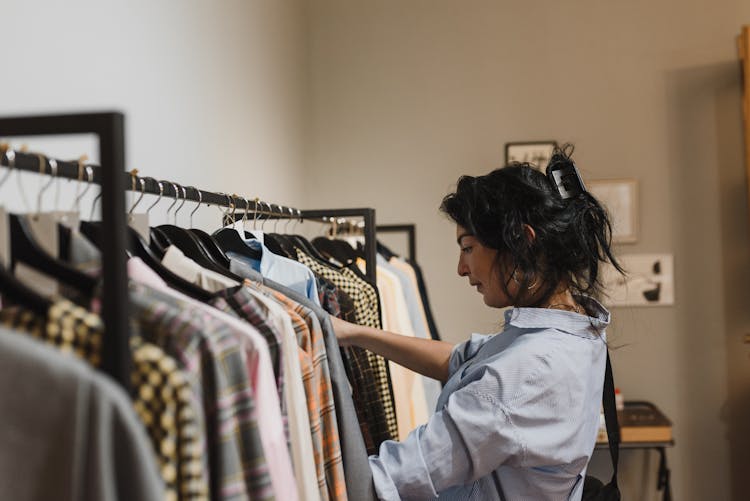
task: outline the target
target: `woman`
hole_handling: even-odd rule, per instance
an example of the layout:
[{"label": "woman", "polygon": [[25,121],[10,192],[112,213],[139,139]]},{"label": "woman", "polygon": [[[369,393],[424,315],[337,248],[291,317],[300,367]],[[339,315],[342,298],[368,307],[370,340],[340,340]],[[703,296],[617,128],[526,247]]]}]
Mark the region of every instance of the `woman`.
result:
[{"label": "woman", "polygon": [[479,177],[461,176],[455,192],[445,197],[440,208],[456,223],[456,236],[460,251],[458,270],[481,295],[488,307],[507,308],[503,332],[489,336],[473,334],[470,340],[455,346],[443,342],[402,336],[335,320],[335,328],[340,344],[361,346],[415,371],[445,383],[434,415],[402,442],[385,441],[376,456],[369,457],[378,496],[383,499],[578,500],[581,496],[586,468],[596,441],[606,359],[605,327],[609,324],[609,312],[592,297],[600,292],[599,268],[606,260],[622,271],[610,250],[610,224],[602,207],[585,189],[567,152],[555,151],[546,175],[525,164],[513,164]]}]

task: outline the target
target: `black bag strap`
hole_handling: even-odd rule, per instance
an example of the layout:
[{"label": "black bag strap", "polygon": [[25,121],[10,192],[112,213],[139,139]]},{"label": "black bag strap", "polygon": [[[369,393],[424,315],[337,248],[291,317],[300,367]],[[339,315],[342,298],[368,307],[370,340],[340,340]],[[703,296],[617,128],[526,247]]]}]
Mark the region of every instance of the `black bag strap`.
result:
[{"label": "black bag strap", "polygon": [[607,349],[606,367],[602,399],[609,447],[613,468],[613,476],[610,485],[617,486],[617,477],[619,457],[620,429],[616,410],[614,385],[609,354]]}]

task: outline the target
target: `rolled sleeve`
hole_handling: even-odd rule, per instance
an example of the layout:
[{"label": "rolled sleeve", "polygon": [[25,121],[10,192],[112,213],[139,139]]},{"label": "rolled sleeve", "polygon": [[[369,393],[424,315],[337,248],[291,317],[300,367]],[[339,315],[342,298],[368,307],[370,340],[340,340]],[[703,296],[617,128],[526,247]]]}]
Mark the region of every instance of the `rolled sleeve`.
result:
[{"label": "rolled sleeve", "polygon": [[478,381],[453,393],[444,408],[432,416],[428,423],[417,428],[402,442],[387,441],[381,444],[379,456],[370,456],[370,463],[377,493],[380,499],[390,500],[407,499],[429,499],[437,497],[438,493],[453,486],[470,483],[488,474],[502,464],[516,459],[520,461],[524,448],[516,430],[502,404],[481,389]]},{"label": "rolled sleeve", "polygon": [[448,377],[451,377],[462,364],[467,360],[475,356],[481,347],[490,339],[495,335],[472,334],[471,338],[468,340],[458,344],[452,350],[449,361],[449,372]]}]

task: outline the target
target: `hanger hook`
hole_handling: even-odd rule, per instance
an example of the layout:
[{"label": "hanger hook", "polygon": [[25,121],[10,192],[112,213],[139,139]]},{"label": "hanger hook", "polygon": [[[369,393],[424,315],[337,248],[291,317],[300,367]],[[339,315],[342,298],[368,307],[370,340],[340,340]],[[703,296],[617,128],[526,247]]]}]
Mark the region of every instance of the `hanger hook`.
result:
[{"label": "hanger hook", "polygon": [[242,199],[244,200],[245,206],[244,204],[244,209],[242,217],[242,228],[243,232],[247,231],[246,226],[246,225],[248,218],[247,214],[250,206],[249,205],[249,199],[243,196]]},{"label": "hanger hook", "polygon": [[291,222],[294,215],[293,211],[294,210],[287,206],[286,210],[288,210],[289,214],[290,215],[286,217],[286,222],[284,226],[284,233],[287,234],[289,233],[289,225]]},{"label": "hanger hook", "polygon": [[239,197],[235,194],[231,194],[231,203],[230,201],[231,208],[231,214],[232,226],[235,230],[236,228],[236,199]]},{"label": "hanger hook", "polygon": [[193,217],[194,213],[198,210],[202,202],[202,192],[196,188],[192,186],[187,187],[192,189],[197,192],[198,200],[197,204],[195,207],[191,212],[189,216],[189,222],[190,228],[193,228]]},{"label": "hanger hook", "polygon": [[273,231],[274,233],[278,233],[277,229],[279,220],[283,217],[283,214],[281,206],[277,204],[272,204],[270,205],[275,205],[278,210],[277,211],[277,218],[276,216],[274,220]]},{"label": "hanger hook", "polygon": [[[49,159],[49,163],[51,171],[51,177],[49,181],[41,188],[38,194],[37,201],[37,215],[41,213],[42,203],[42,198],[44,193],[51,185],[54,182],[57,175],[57,161],[53,159]],[[44,175],[46,171],[47,160],[45,156],[41,154],[38,155],[39,161],[40,174]]]},{"label": "hanger hook", "polygon": [[230,196],[226,193],[219,193],[220,195],[224,195],[226,198],[226,210],[221,209],[221,207],[217,205],[222,213],[222,226],[228,226],[227,222],[229,217],[230,209],[231,211],[232,202]]},{"label": "hanger hook", "polygon": [[261,227],[260,231],[262,232],[266,231],[264,229],[266,220],[269,219],[272,214],[272,210],[270,204],[266,202],[261,202],[264,206],[268,207],[268,211],[264,211],[267,216],[270,216],[267,218],[261,219]]},{"label": "hanger hook", "polygon": [[177,215],[184,205],[187,199],[187,194],[186,190],[183,186],[178,184],[178,186],[182,192],[182,197],[183,197],[182,201],[179,206],[175,209],[174,218],[174,223],[176,227],[177,225]]},{"label": "hanger hook", "polygon": [[292,224],[292,233],[296,230],[298,225],[302,222],[302,213],[303,212],[298,209],[293,209],[294,212],[297,216]]},{"label": "hanger hook", "polygon": [[154,207],[161,201],[163,194],[164,191],[163,182],[155,179],[153,178],[147,178],[156,182],[158,186],[159,190],[159,192],[157,200],[148,207],[146,213],[149,214],[153,207]]},{"label": "hanger hook", "polygon": [[177,184],[171,181],[164,181],[168,184],[171,184],[174,191],[174,199],[172,203],[167,209],[166,213],[167,215],[167,223],[169,219],[169,214],[171,210],[177,202],[178,196]]},{"label": "hanger hook", "polygon": [[138,179],[140,186],[140,194],[138,198],[135,202],[131,207],[128,213],[130,215],[132,215],[135,209],[139,204],[143,198],[145,194],[145,180],[137,175],[133,174],[132,179],[132,185],[133,191],[135,191],[135,180]]},{"label": "hanger hook", "polygon": [[[78,163],[78,174],[76,190],[76,195],[71,210],[80,213],[80,203],[82,199],[89,190],[91,186],[93,178],[93,170],[91,166],[86,166],[83,160],[86,156],[82,156]],[[87,182],[82,192],[80,191],[80,187],[83,181],[83,174],[85,170],[87,178]]]},{"label": "hanger hook", "polygon": [[257,222],[258,210],[259,198],[257,197],[252,201],[254,202],[253,219],[253,230],[256,230]]}]

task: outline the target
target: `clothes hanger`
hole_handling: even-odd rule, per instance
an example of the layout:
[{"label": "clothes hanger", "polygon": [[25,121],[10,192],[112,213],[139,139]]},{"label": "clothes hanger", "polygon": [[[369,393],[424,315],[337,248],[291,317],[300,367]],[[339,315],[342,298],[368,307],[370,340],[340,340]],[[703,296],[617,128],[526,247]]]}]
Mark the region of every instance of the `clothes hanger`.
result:
[{"label": "clothes hanger", "polygon": [[219,246],[215,240],[206,232],[200,229],[193,227],[193,216],[200,206],[202,202],[202,192],[194,187],[190,186],[197,194],[199,199],[197,205],[190,214],[190,218],[189,223],[190,227],[189,231],[195,235],[200,240],[204,247],[216,263],[223,267],[228,269],[230,265],[230,259]]},{"label": "clothes hanger", "polygon": [[[240,234],[235,228],[224,227],[213,233],[213,237],[221,249],[227,253],[231,252],[251,259],[258,260],[262,259],[262,251],[251,248],[244,240]],[[236,209],[234,202],[230,200],[229,195],[225,195],[232,210],[232,222],[236,221],[235,217]]]},{"label": "clothes hanger", "polygon": [[[275,254],[281,256],[293,259],[296,259],[296,252],[290,253],[281,242],[281,238],[275,233],[276,225],[279,219],[275,219],[274,226],[274,233],[264,233],[264,243],[269,250]],[[273,204],[266,204],[269,209],[269,215],[274,215]],[[279,217],[284,214],[279,210]],[[277,206],[280,210],[280,206]]]},{"label": "clothes hanger", "polygon": [[[101,245],[100,237],[102,232],[100,221],[93,221],[94,206],[93,203],[89,221],[81,221],[79,225],[79,230],[86,239],[100,249]],[[139,197],[130,208],[127,213],[128,224],[130,224],[130,219],[136,207],[141,201],[145,194],[145,179],[137,176],[137,170],[131,170],[132,190],[135,191],[136,178],[140,182],[141,192]],[[80,207],[80,198],[82,198],[91,186],[93,173],[91,167],[86,167],[86,171],[88,176],[88,185],[82,194],[78,195],[74,203],[74,207]],[[94,205],[101,195],[101,193],[95,198]],[[79,168],[79,184],[81,180],[81,172]]]},{"label": "clothes hanger", "polygon": [[[32,231],[25,218],[16,214],[9,214],[10,226],[10,241],[11,267],[13,271],[18,263],[23,263],[87,295],[92,296],[98,283],[96,279],[78,270],[67,263],[48,254],[36,241]],[[47,159],[40,154],[40,173],[45,174]],[[49,162],[52,170],[52,182],[57,173],[57,162],[51,159]],[[52,183],[47,183],[40,193],[37,201],[41,201],[41,195]]]},{"label": "clothes hanger", "polygon": [[377,252],[387,260],[389,260],[395,257],[398,258],[399,256],[392,251],[381,242],[376,239]]},{"label": "clothes hanger", "polygon": [[[83,162],[79,160],[79,170],[76,189],[76,195],[71,210],[80,214],[80,202],[89,190],[93,181],[93,168],[90,166],[83,166]],[[72,236],[73,229],[67,225],[58,223],[58,238],[59,242],[58,249],[60,258],[65,261],[70,261],[70,243]],[[87,176],[87,182],[83,191],[79,192],[80,186],[83,180],[83,175],[84,169]],[[83,224],[87,222],[81,221],[79,227]]]},{"label": "clothes hanger", "polygon": [[[288,228],[290,220],[294,217],[294,213],[292,209],[288,208],[289,212],[289,216],[285,216],[287,219],[283,234],[276,233],[276,227],[277,219],[274,225],[274,231],[271,235],[277,242],[286,256],[291,259],[297,260],[297,255],[295,247],[292,241],[288,236]],[[277,206],[279,209],[279,217],[284,214],[281,207]]]},{"label": "clothes hanger", "polygon": [[[322,263],[324,263],[330,266],[332,265],[325,256],[324,256],[302,235],[295,234],[288,237],[291,239],[293,245],[304,253]],[[323,220],[327,221],[328,218],[324,217]],[[300,210],[299,215],[301,220],[301,212]]]},{"label": "clothes hanger", "polygon": [[[210,300],[213,296],[212,292],[207,291],[175,274],[161,263],[161,259],[153,251],[146,242],[142,235],[129,225],[126,229],[129,246],[127,250],[130,255],[139,258],[171,287],[193,298],[204,302]],[[82,221],[80,230],[83,235],[92,242],[96,244],[101,241],[102,226],[99,222]],[[139,204],[145,193],[145,182],[143,178],[138,178],[141,186],[141,195],[129,210],[129,216],[134,211],[135,207]]]},{"label": "clothes hanger", "polygon": [[[149,230],[149,248],[153,251],[154,255],[160,259],[164,257],[166,250],[171,244],[167,236],[157,228],[151,227]],[[159,194],[157,200],[151,205],[147,209],[146,213],[149,214],[152,208],[156,206],[161,201],[164,191],[163,182],[152,178],[150,178],[156,182],[159,189]]]},{"label": "clothes hanger", "polygon": [[46,318],[50,307],[54,304],[52,300],[42,296],[35,292],[4,268],[0,267],[0,296],[6,299],[11,304],[18,304],[42,317]]},{"label": "clothes hanger", "polygon": [[336,239],[337,228],[341,221],[337,220],[333,220],[333,225],[331,231],[331,237],[317,237],[313,240],[312,244],[322,255],[333,258],[342,263],[356,262],[358,256],[355,250],[345,241]]},{"label": "clothes hanger", "polygon": [[[190,282],[175,274],[161,263],[161,259],[153,251],[142,236],[134,229],[128,226],[126,229],[129,244],[128,251],[131,256],[140,258],[145,264],[155,272],[171,287],[195,299],[205,302],[213,298],[213,294]],[[86,224],[81,226],[81,233],[93,242],[100,242],[101,234],[101,224]]]},{"label": "clothes hanger", "polygon": [[177,215],[186,199],[186,190],[177,184],[172,183],[175,188],[175,195],[179,197],[178,187],[182,188],[183,192],[183,201],[181,205],[176,208],[174,216],[175,225],[168,224],[159,226],[158,229],[164,232],[175,247],[181,250],[184,255],[194,261],[202,267],[236,281],[241,282],[243,279],[230,271],[227,267],[221,266],[215,262],[196,235],[176,225],[177,221]]},{"label": "clothes hanger", "polygon": [[[52,305],[53,301],[40,295],[18,279],[4,267],[0,266],[0,296],[4,297],[9,304],[18,304],[42,317],[46,317],[49,309]],[[3,186],[12,173],[15,165],[15,153],[12,149],[4,152],[8,161],[8,168],[7,172],[0,181],[0,187]]]}]

